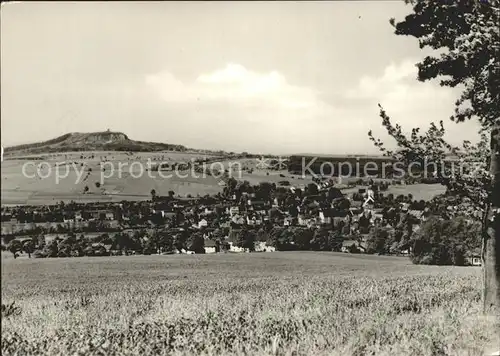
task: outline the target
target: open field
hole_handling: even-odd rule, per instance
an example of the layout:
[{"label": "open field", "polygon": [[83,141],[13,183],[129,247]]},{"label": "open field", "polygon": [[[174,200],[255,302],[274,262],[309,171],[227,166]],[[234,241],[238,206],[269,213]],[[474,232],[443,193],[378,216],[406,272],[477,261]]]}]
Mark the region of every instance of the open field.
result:
[{"label": "open field", "polygon": [[[413,194],[413,200],[422,200],[429,201],[434,197],[438,195],[442,194],[446,192],[446,187],[440,184],[413,184],[409,185],[389,185],[388,189],[382,193],[385,195],[392,194],[395,198],[399,195],[404,195]],[[342,190],[344,194],[349,194],[354,193],[358,191],[360,187],[359,186],[353,188],[349,188]],[[362,187],[367,189],[367,186]]]},{"label": "open field", "polygon": [[446,187],[440,184],[414,184],[412,185],[399,185],[389,186],[387,191],[384,193],[388,194],[392,193],[396,197],[399,195],[405,195],[412,194],[414,200],[431,200],[434,196],[446,193]]},{"label": "open field", "polygon": [[[149,157],[153,163],[162,161],[169,162],[189,162],[194,158],[211,157],[199,153],[159,152],[134,153],[132,156],[124,152],[76,152],[72,153],[40,156],[43,160],[20,159],[3,161],[1,168],[1,203],[12,205],[28,205],[51,204],[63,201],[91,202],[95,201],[110,202],[126,200],[144,200],[150,198],[150,191],[154,188],[158,195],[167,195],[171,190],[180,196],[214,194],[222,191],[219,180],[212,176],[190,171],[176,173],[170,171],[156,172],[145,171]],[[248,180],[252,185],[264,181],[277,182],[287,180],[296,185],[311,183],[311,179],[291,179],[287,171],[276,171],[268,172],[256,169],[252,174],[238,171],[238,165],[232,165],[234,178]],[[256,160],[244,159],[240,168],[250,167],[254,168]],[[229,168],[230,161],[223,161],[221,165],[214,165],[214,170],[224,167]],[[103,156],[110,160],[101,169],[100,162]],[[42,162],[48,162],[42,165],[38,172],[36,166]],[[29,162],[35,163],[26,166],[23,174],[23,165]],[[85,186],[90,190],[83,195]],[[280,177],[279,174],[285,174],[286,178]],[[103,183],[97,188],[96,182]],[[59,164],[64,161],[70,164]],[[134,161],[141,163],[133,165]]]},{"label": "open field", "polygon": [[[97,201],[112,202],[127,200],[144,200],[150,198],[150,192],[153,188],[159,195],[167,195],[170,190],[181,196],[215,194],[222,191],[223,187],[218,184],[219,180],[212,176],[190,171],[180,172],[182,176],[169,171],[157,172],[145,171],[149,157],[154,161],[188,162],[192,159],[208,157],[198,153],[160,152],[150,153],[136,153],[132,155],[122,152],[79,152],[75,153],[59,154],[43,156],[43,161],[21,159],[3,161],[1,167],[1,205],[28,205],[53,204],[61,201],[93,202]],[[241,167],[234,161],[226,160],[214,165],[214,170],[223,166],[228,169],[232,167],[232,175],[236,178],[248,181],[254,185],[264,181],[275,183],[285,180],[294,186],[301,187],[312,182],[312,177],[303,178],[285,171],[271,171],[259,169],[257,159],[240,159]],[[444,192],[444,187],[440,185],[417,184],[404,186],[390,186],[388,192],[395,195],[412,193],[417,200],[428,200],[436,195]],[[28,162],[40,163],[46,162],[38,172],[36,164],[27,165],[23,174],[23,165]],[[110,160],[101,170],[100,161],[102,156]],[[238,171],[238,167],[255,169],[251,174],[246,171]],[[345,193],[357,191],[357,188],[347,189]],[[84,194],[85,185],[90,189]],[[103,183],[98,188],[95,183]],[[134,161],[142,164],[132,165]],[[68,164],[56,164],[67,161]]]},{"label": "open field", "polygon": [[[50,168],[46,165],[40,171],[45,178],[36,177],[37,170],[35,166],[27,166],[23,175],[22,166],[30,160],[10,160],[2,162],[2,183],[1,198],[2,204],[26,204],[31,205],[56,203],[61,200],[67,202],[72,200],[80,202],[101,201],[141,200],[150,198],[150,190],[155,189],[159,195],[167,195],[168,191],[172,190],[181,195],[192,194],[213,194],[222,190],[214,177],[192,177],[182,178],[174,175],[170,178],[163,178],[152,172],[141,171],[140,165],[130,166],[134,162],[140,162],[143,168],[147,168],[148,158],[176,162],[188,162],[192,159],[204,157],[200,154],[196,154],[172,152],[138,153],[131,156],[123,152],[77,152],[79,153],[58,154],[44,157],[44,162],[50,163]],[[109,171],[102,171],[100,165],[100,158],[105,156],[111,161],[103,167]],[[71,164],[56,166],[57,162],[68,162]],[[96,187],[96,182],[105,182],[100,187]],[[83,194],[85,186],[89,187],[88,193]],[[121,162],[123,164],[122,169],[118,169]],[[57,180],[56,171],[61,178]],[[164,177],[169,173],[165,172]],[[41,161],[32,161],[38,163]]]},{"label": "open field", "polygon": [[25,260],[2,259],[2,303],[15,302],[20,311],[7,317],[2,314],[2,354],[91,355],[183,354],[340,355],[480,355],[482,348],[491,342],[492,324],[480,317],[480,270],[475,268],[429,267],[411,265],[406,258],[351,255],[332,253],[282,253],[152,256]]}]

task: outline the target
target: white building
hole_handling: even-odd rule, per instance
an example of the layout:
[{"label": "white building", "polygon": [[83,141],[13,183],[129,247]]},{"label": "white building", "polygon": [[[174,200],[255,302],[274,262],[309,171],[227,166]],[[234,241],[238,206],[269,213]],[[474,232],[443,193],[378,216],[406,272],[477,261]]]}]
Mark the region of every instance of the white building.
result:
[{"label": "white building", "polygon": [[330,224],[332,221],[330,216],[325,216],[324,212],[322,211],[320,211],[319,214],[319,218],[321,223],[324,224]]},{"label": "white building", "polygon": [[208,224],[207,220],[203,219],[201,219],[198,223],[198,228],[207,227],[208,225]]},{"label": "white building", "polygon": [[259,241],[255,243],[255,251],[258,252],[273,252],[276,250],[274,246],[269,246],[263,241]]},{"label": "white building", "polygon": [[240,211],[238,206],[234,206],[236,207],[231,207],[229,213],[230,211],[230,215],[231,217],[235,215],[239,214]]},{"label": "white building", "polygon": [[244,248],[236,246],[233,242],[229,242],[229,247],[230,245],[229,251],[232,252],[244,252],[247,250]]}]

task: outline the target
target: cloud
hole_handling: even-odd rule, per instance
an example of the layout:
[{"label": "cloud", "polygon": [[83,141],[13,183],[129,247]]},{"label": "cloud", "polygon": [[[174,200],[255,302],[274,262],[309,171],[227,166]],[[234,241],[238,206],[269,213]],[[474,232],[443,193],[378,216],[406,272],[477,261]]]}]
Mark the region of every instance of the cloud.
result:
[{"label": "cloud", "polygon": [[399,64],[392,64],[386,67],[382,75],[380,76],[362,76],[357,87],[349,90],[347,93],[348,97],[365,98],[371,98],[383,95],[392,94],[405,89],[403,81],[408,78],[416,75],[416,71],[415,62],[407,60]]},{"label": "cloud", "polygon": [[181,103],[192,102],[225,102],[229,101],[233,104],[242,105],[252,105],[256,104],[265,105],[276,108],[317,110],[325,107],[325,104],[318,99],[318,93],[312,89],[304,87],[295,86],[288,83],[283,75],[275,71],[263,74],[251,71],[239,64],[229,63],[223,68],[210,73],[202,74],[192,83],[184,83],[175,78],[168,70],[146,76],[146,82],[164,101]]},{"label": "cloud", "polygon": [[423,102],[430,104],[434,102],[443,100],[447,103],[454,100],[455,94],[452,89],[441,87],[434,82],[421,82],[417,81],[418,70],[416,66],[417,60],[407,59],[398,64],[394,63],[387,66],[380,76],[365,76],[361,77],[358,84],[355,88],[348,90],[347,95],[348,98],[365,99],[371,99],[380,102],[384,106],[389,105],[393,110],[402,111],[408,111],[408,105],[413,106],[424,107]]},{"label": "cloud", "polygon": [[[427,128],[433,122],[443,121],[447,130],[447,137],[453,144],[458,144],[465,139],[475,141],[479,127],[474,121],[458,124],[451,122],[450,117],[453,113],[454,103],[460,93],[460,88],[441,87],[436,81],[421,82],[417,80],[418,69],[415,64],[420,60],[417,59],[407,59],[397,63],[390,63],[380,75],[364,76],[360,78],[356,86],[346,92],[346,99],[355,101],[366,107],[376,107],[377,103],[381,104],[394,122],[402,125],[403,129],[408,131],[415,127]],[[379,124],[373,131],[384,132]]]},{"label": "cloud", "polygon": [[[145,77],[146,92],[140,87],[141,96],[147,93],[148,101],[138,98],[138,110],[143,118],[133,131],[138,133],[145,127],[154,127],[160,138],[167,133],[177,141],[193,147],[207,147],[254,152],[294,153],[301,152],[342,154],[347,153],[379,153],[368,139],[367,133],[370,129],[378,136],[390,143],[378,116],[377,103],[381,103],[394,121],[401,124],[406,131],[418,126],[425,130],[431,121],[444,120],[452,142],[466,139],[475,140],[477,130],[473,123],[459,124],[451,123],[448,119],[452,112],[456,93],[448,88],[443,88],[432,82],[421,83],[416,80],[417,72],[415,64],[418,60],[407,59],[401,62],[389,64],[381,72],[354,78],[343,89],[336,86],[320,91],[310,87],[291,84],[282,73],[275,71],[260,73],[246,68],[240,64],[229,63],[214,71],[199,74],[193,82],[181,81],[167,70]],[[143,108],[145,101],[148,105],[147,114]],[[151,135],[151,131],[144,129],[146,134]],[[175,118],[175,126],[169,118]],[[126,110],[128,116],[133,110]]]}]

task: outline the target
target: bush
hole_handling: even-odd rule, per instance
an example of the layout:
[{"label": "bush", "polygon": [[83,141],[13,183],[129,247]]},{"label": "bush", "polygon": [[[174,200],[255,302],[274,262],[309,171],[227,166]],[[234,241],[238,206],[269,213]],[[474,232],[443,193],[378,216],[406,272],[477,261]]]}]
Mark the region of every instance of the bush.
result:
[{"label": "bush", "polygon": [[57,257],[68,257],[71,255],[65,250],[62,250],[58,251]]},{"label": "bush", "polygon": [[10,316],[18,315],[21,313],[21,309],[19,307],[15,306],[15,302],[13,302],[9,304],[2,304],[1,307],[1,313],[2,319],[5,318],[12,317]]},{"label": "bush", "polygon": [[94,256],[94,251],[92,247],[93,246],[89,246],[85,248],[84,251],[83,250],[85,256]]},{"label": "bush", "polygon": [[32,255],[34,259],[35,258],[46,258],[47,256],[47,255],[44,251],[40,250],[35,250]]}]

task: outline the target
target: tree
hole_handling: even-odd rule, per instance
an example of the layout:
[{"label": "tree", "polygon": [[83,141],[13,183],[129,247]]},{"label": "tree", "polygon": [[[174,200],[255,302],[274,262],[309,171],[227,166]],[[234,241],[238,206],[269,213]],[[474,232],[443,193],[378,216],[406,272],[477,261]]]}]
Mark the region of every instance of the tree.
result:
[{"label": "tree", "polygon": [[34,252],[35,248],[35,244],[33,240],[31,239],[27,240],[25,240],[22,245],[22,251],[23,251],[28,254],[28,257],[31,258],[31,254]]},{"label": "tree", "polygon": [[310,248],[311,240],[313,239],[314,235],[314,231],[310,229],[297,228],[295,231],[294,239],[293,241],[296,246],[298,250],[309,250]]},{"label": "tree", "polygon": [[243,248],[247,249],[252,252],[253,251],[255,251],[255,242],[257,239],[256,233],[252,230],[250,230],[247,228],[243,228],[238,232],[237,239],[237,243],[236,241],[237,246]]},{"label": "tree", "polygon": [[331,251],[332,249],[330,243],[330,234],[328,230],[329,229],[321,228],[320,229],[316,229],[313,234],[313,238],[311,240],[311,246],[313,250],[320,251]]},{"label": "tree", "polygon": [[188,236],[186,235],[190,232],[184,231],[174,236],[173,243],[174,247],[179,251],[188,249],[187,248],[187,242]]},{"label": "tree", "polygon": [[297,248],[294,244],[294,228],[277,226],[271,229],[269,233],[269,238],[268,243],[273,246],[279,251],[285,251],[294,250]]},{"label": "tree", "polygon": [[22,241],[16,240],[18,239],[14,239],[10,241],[7,247],[8,251],[9,251],[13,254],[14,258],[17,258],[17,253],[21,251],[23,246],[21,242]]},{"label": "tree", "polygon": [[374,227],[368,235],[366,243],[366,252],[370,254],[385,254],[389,252],[389,248],[391,244],[390,235],[387,229],[378,227]]},{"label": "tree", "polygon": [[500,53],[500,34],[498,30],[499,10],[499,0],[477,1],[471,0],[443,1],[438,4],[421,0],[405,1],[413,5],[413,13],[407,16],[403,22],[395,23],[394,19],[389,20],[395,28],[396,35],[412,36],[418,39],[421,48],[428,47],[435,49],[444,49],[443,53],[438,57],[427,56],[418,66],[418,80],[423,81],[439,77],[446,76],[441,82],[442,86],[455,87],[462,84],[464,88],[461,96],[455,106],[455,113],[451,118],[459,122],[476,116],[484,126],[492,126],[498,118],[498,109],[500,105],[500,65],[498,60]]},{"label": "tree", "polygon": [[343,193],[338,188],[334,187],[330,187],[327,195],[329,200],[335,200],[335,199],[344,197]]},{"label": "tree", "polygon": [[462,217],[457,217],[448,220],[432,217],[428,221],[424,222],[419,230],[412,236],[411,241],[412,249],[411,254],[411,258],[414,263],[419,264],[456,265],[465,265],[466,261],[466,253],[470,252],[479,247],[481,243],[480,238],[481,225],[477,222],[473,223],[468,222],[466,218]]},{"label": "tree", "polygon": [[255,188],[256,198],[259,200],[263,200],[267,201],[271,199],[271,193],[277,188],[272,183],[268,182],[260,182]]},{"label": "tree", "polygon": [[319,193],[317,184],[313,183],[309,183],[307,186],[306,191],[308,195],[318,195],[318,193]]},{"label": "tree", "polygon": [[[485,313],[500,318],[500,140],[500,60],[500,32],[498,28],[500,9],[499,0],[478,1],[470,0],[452,0],[437,2],[418,0],[405,0],[413,5],[413,12],[402,21],[398,23],[391,19],[397,35],[413,36],[418,39],[421,48],[428,47],[441,50],[439,57],[427,56],[418,66],[418,80],[424,81],[439,77],[445,77],[441,82],[442,86],[456,87],[460,84],[463,88],[462,94],[456,103],[452,120],[460,122],[474,117],[478,119],[484,131],[490,134],[490,183],[476,182],[472,186],[486,186],[485,209],[483,216],[483,242],[482,255],[484,276],[483,299]],[[456,183],[460,186],[467,188],[467,184]]]},{"label": "tree", "polygon": [[188,250],[193,251],[197,254],[204,254],[205,252],[204,238],[202,233],[200,232],[194,232],[190,237],[188,243]]},{"label": "tree", "polygon": [[146,255],[150,255],[154,253],[155,253],[156,246],[155,246],[154,242],[150,239],[148,240],[147,240],[143,247],[142,254]]},{"label": "tree", "polygon": [[48,257],[57,257],[58,255],[59,250],[58,246],[57,239],[55,239],[50,242],[51,243],[46,244],[42,251],[43,251],[43,254]]}]

